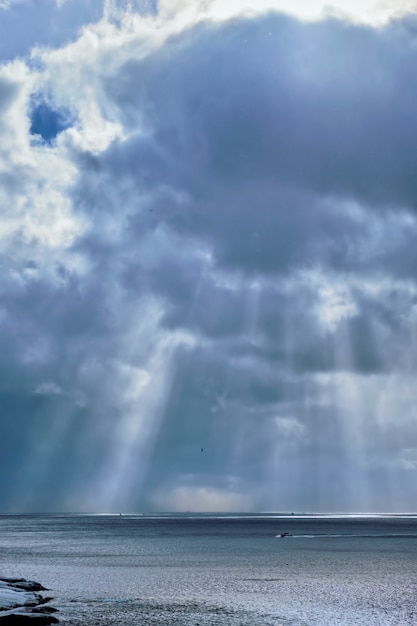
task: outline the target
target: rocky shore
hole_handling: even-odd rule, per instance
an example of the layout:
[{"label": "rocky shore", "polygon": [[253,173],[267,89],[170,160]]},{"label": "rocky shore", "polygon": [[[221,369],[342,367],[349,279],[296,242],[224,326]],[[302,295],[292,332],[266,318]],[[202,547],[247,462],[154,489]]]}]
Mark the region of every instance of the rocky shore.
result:
[{"label": "rocky shore", "polygon": [[33,625],[40,626],[59,623],[54,614],[57,610],[48,604],[52,598],[45,596],[42,592],[47,591],[40,583],[19,578],[0,578],[0,626],[5,626],[9,625],[18,626]]}]

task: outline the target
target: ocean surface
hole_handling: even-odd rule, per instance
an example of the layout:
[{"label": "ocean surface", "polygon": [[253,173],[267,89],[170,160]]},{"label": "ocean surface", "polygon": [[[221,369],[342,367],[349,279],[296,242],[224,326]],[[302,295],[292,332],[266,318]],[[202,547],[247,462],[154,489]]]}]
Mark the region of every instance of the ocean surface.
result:
[{"label": "ocean surface", "polygon": [[19,576],[37,580],[50,589],[61,623],[81,626],[198,625],[258,626],[417,625],[417,517],[408,515],[396,516],[310,516],[267,514],[257,515],[190,515],[52,515],[0,516],[0,576]]}]

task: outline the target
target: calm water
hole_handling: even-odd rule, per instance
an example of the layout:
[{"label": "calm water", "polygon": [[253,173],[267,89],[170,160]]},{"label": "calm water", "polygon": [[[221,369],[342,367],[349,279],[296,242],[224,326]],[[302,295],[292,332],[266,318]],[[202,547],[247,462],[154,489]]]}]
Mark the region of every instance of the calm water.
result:
[{"label": "calm water", "polygon": [[[259,625],[396,625],[417,624],[417,516],[382,516],[349,518],[281,516],[133,516],[0,516],[0,575],[22,576],[38,580],[51,589],[62,623],[81,626],[194,625],[254,626]],[[282,538],[276,536],[287,531],[293,536]]]}]

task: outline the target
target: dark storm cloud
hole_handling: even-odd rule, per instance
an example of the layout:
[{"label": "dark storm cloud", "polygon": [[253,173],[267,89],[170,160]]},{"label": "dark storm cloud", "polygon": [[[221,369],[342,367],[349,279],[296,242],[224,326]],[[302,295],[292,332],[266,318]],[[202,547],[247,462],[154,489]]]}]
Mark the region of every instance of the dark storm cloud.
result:
[{"label": "dark storm cloud", "polygon": [[[187,238],[196,237],[213,251],[216,264],[247,273],[280,273],[319,263],[338,269],[359,271],[383,267],[398,274],[411,272],[415,260],[410,233],[386,212],[387,205],[413,210],[415,191],[414,161],[415,157],[414,91],[411,79],[415,59],[410,19],[377,30],[333,20],[308,25],[273,13],[261,18],[218,25],[203,24],[177,36],[145,59],[124,61],[105,80],[108,100],[117,106],[124,126],[132,132],[129,139],[115,143],[97,159],[97,170],[87,167],[80,183],[80,196],[88,197],[90,187],[108,189],[108,194],[98,200],[93,191],[90,205],[111,211],[118,200],[112,182],[114,177],[137,190],[136,198],[122,196],[123,212],[139,235],[164,223]],[[409,258],[399,259],[397,249],[409,249]],[[365,216],[369,202],[377,214],[374,218]],[[348,206],[347,199],[359,203],[360,210]],[[145,134],[133,132],[137,127],[146,129]]]},{"label": "dark storm cloud", "polygon": [[316,23],[303,23],[274,13],[257,19],[233,21],[225,25],[201,25],[172,39],[154,55],[144,61],[127,60],[118,70],[117,75],[108,79],[108,96],[116,103],[126,124],[134,126],[144,119],[152,130],[155,140],[167,154],[188,164],[188,180],[194,180],[202,192],[211,179],[228,186],[247,180],[275,178],[284,183],[310,188],[321,193],[352,196],[385,204],[412,204],[415,196],[414,175],[415,141],[413,71],[415,56],[413,41],[413,17],[378,30],[333,20]]}]

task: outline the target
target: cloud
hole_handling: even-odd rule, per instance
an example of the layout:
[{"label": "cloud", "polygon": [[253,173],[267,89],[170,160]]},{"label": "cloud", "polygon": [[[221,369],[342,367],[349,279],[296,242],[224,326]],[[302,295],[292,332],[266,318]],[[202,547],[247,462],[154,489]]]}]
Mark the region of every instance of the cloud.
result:
[{"label": "cloud", "polygon": [[[172,40],[145,60],[120,57],[116,74],[108,73],[108,96],[119,109],[125,124],[137,125],[142,120],[153,132],[155,141],[162,144],[165,161],[178,149],[189,164],[188,177],[203,186],[200,170],[220,184],[240,186],[242,181],[274,178],[284,184],[305,187],[321,193],[352,196],[381,203],[403,204],[412,201],[414,190],[410,164],[413,153],[413,125],[406,124],[412,117],[413,97],[407,86],[414,54],[407,30],[407,21],[380,31],[332,20],[310,24],[274,14],[251,20],[235,20],[223,26],[203,24]],[[222,72],[212,71],[221,62]],[[398,123],[393,125],[393,110]]]},{"label": "cloud", "polygon": [[76,38],[83,25],[97,21],[101,17],[104,4],[104,0],[68,0],[64,2],[58,2],[54,0],[6,0],[0,4],[1,19],[0,24],[0,59],[9,60],[17,57],[29,57],[34,47],[39,46],[48,46],[53,47],[62,45]]},{"label": "cloud", "polygon": [[291,417],[283,416],[277,416],[275,421],[276,421],[277,430],[282,437],[291,439],[293,438],[298,439],[302,437],[304,433],[305,427],[296,419]]},{"label": "cloud", "polygon": [[[415,462],[401,450],[416,437],[414,404],[416,285],[415,276],[415,110],[413,17],[407,17],[377,29],[332,18],[309,24],[274,12],[221,22],[202,19],[204,5],[185,13],[170,5],[107,3],[99,8],[73,0],[58,4],[41,0],[30,36],[27,25],[34,15],[34,3],[17,5],[4,12],[4,29],[25,16],[15,42],[4,38],[0,71],[1,259],[0,364],[5,433],[3,449],[5,474],[13,488],[1,487],[6,510],[50,509],[113,510],[156,507],[164,510],[323,509],[397,508],[413,498],[411,482],[395,501],[397,470],[390,461]],[[392,490],[384,488],[390,470]]]},{"label": "cloud", "polygon": [[221,511],[238,512],[253,510],[254,506],[253,500],[248,494],[231,491],[226,489],[201,486],[182,485],[182,486],[174,485],[154,494],[152,501],[156,510],[178,512],[184,511],[199,512],[217,512]]}]

